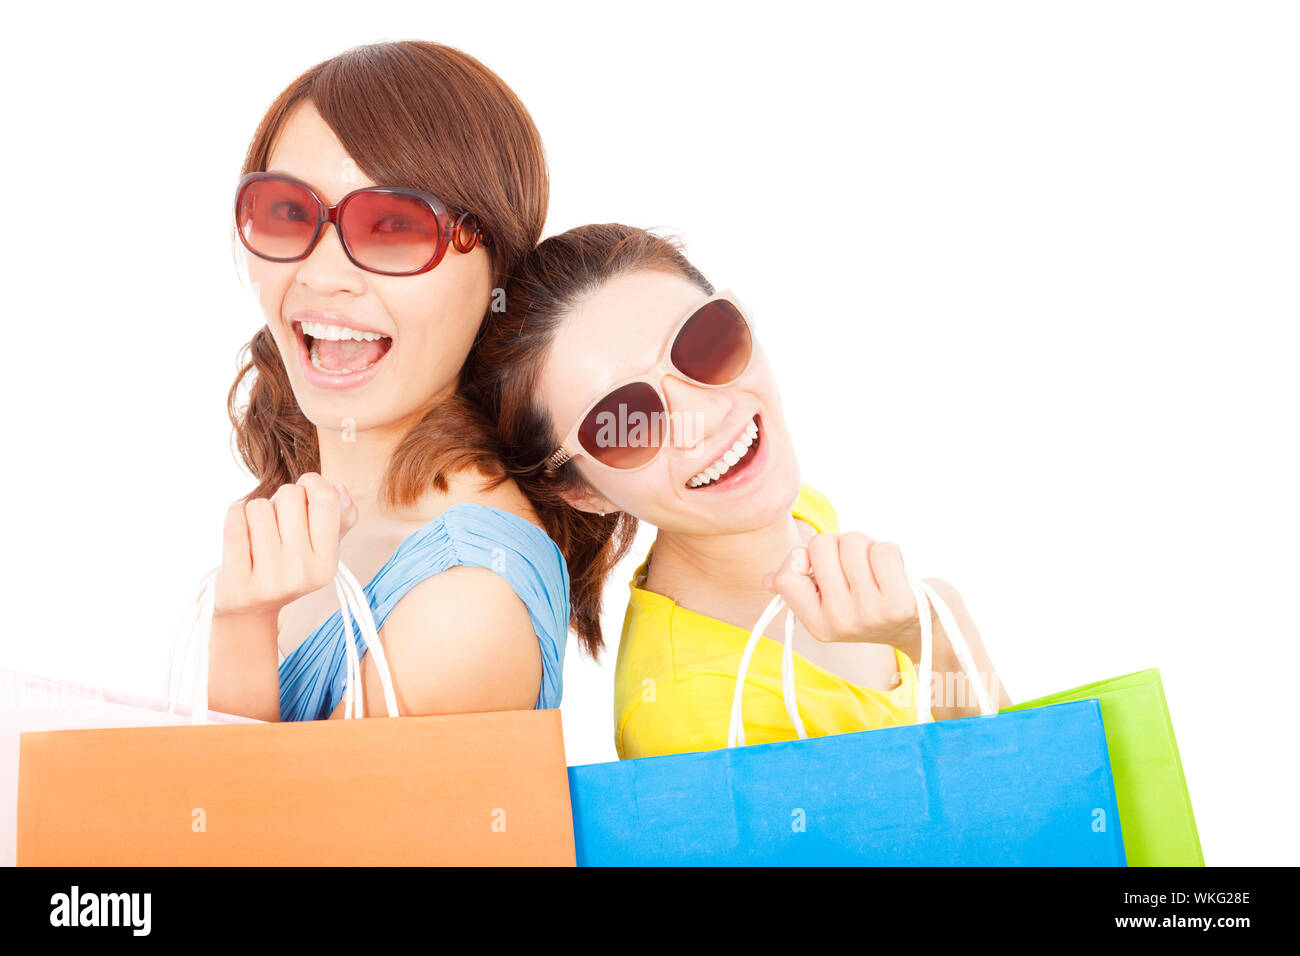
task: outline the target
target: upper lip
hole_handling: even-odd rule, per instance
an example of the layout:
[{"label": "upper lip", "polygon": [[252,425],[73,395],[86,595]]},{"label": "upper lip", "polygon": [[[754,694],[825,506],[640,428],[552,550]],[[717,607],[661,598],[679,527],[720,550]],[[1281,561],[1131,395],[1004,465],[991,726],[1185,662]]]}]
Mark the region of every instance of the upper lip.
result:
[{"label": "upper lip", "polygon": [[290,323],[310,322],[337,326],[352,329],[363,332],[371,332],[390,337],[390,333],[358,321],[348,316],[333,312],[313,310],[298,310],[289,315]]},{"label": "upper lip", "polygon": [[[705,468],[711,466],[713,462],[723,457],[726,451],[730,450],[734,446],[735,442],[742,437],[749,423],[756,417],[756,413],[751,413],[739,427],[737,432],[727,444],[721,447],[719,451],[710,457],[703,459],[705,463]],[[705,469],[700,469],[690,475],[692,477]]]}]

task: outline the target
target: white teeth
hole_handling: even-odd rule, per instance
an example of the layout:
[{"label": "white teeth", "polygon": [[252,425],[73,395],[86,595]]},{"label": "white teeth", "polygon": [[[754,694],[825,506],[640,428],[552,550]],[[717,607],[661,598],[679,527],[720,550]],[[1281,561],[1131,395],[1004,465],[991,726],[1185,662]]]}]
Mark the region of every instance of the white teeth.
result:
[{"label": "white teeth", "polygon": [[755,421],[752,418],[739,438],[723,455],[709,466],[688,480],[687,485],[692,488],[700,487],[718,479],[744,458],[757,437],[758,429]]},{"label": "white teeth", "polygon": [[341,375],[352,373],[353,369],[330,369],[322,366],[319,359],[318,344],[321,340],[334,341],[376,341],[389,338],[381,333],[364,331],[336,325],[326,325],[322,323],[304,321],[300,323],[303,333],[312,339],[309,357],[314,368],[326,374]]},{"label": "white teeth", "polygon": [[347,327],[305,321],[300,323],[305,334],[315,339],[321,339],[335,341],[353,340],[362,341],[375,341],[388,337],[376,332],[365,332]]}]

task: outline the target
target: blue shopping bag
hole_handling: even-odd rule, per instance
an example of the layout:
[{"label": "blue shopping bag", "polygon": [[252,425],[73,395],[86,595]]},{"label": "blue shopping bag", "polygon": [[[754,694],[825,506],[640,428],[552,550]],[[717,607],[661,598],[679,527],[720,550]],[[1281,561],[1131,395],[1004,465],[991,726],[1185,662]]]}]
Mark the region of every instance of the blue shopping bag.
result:
[{"label": "blue shopping bag", "polygon": [[1099,703],[1092,700],[1027,711],[697,753],[644,758],[568,768],[578,865],[953,865],[1124,866],[1125,858]]},{"label": "blue shopping bag", "polygon": [[[754,647],[782,603],[775,598],[740,657],[729,748],[568,768],[578,865],[979,865],[1124,866],[1125,856],[1099,701],[1089,700],[1000,715],[977,679],[974,683],[984,716],[930,723],[928,700],[921,694],[916,725],[744,747],[740,708],[743,677]],[[919,687],[928,688],[932,653],[927,598],[932,601],[968,674],[974,675],[974,664],[948,609],[924,582],[916,582],[923,636]],[[787,614],[783,677],[794,731],[804,737],[793,696],[792,617]]]}]

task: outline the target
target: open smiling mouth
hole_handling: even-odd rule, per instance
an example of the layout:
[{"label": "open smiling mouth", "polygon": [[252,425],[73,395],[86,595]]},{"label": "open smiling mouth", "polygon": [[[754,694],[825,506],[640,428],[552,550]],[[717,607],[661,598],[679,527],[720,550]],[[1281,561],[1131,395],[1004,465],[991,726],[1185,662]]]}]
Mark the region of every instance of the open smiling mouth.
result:
[{"label": "open smiling mouth", "polygon": [[734,482],[751,470],[758,459],[761,442],[761,417],[755,414],[732,446],[720,457],[688,480],[687,487],[691,489],[701,489],[722,487]]},{"label": "open smiling mouth", "polygon": [[376,332],[368,332],[342,326],[306,321],[301,321],[295,327],[311,368],[325,376],[342,378],[371,369],[383,359],[392,346],[392,338]]}]

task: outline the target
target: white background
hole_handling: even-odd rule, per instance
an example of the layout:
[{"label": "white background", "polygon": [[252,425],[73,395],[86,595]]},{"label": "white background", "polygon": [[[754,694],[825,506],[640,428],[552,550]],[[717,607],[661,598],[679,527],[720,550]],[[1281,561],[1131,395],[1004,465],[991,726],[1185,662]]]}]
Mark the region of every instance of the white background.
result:
[{"label": "white background", "polygon": [[[1181,2],[802,4],[795,5],[416,3],[212,4],[209,12],[121,4],[22,10],[4,40],[4,342],[4,606],[0,666],[158,695],[166,647],[200,574],[217,562],[223,508],[251,486],[231,455],[224,403],[239,349],[262,320],[234,267],[229,241],[231,193],[253,128],[278,91],[307,66],[361,42],[419,37],[459,46],[494,68],[526,103],[544,137],[553,176],[548,234],[594,220],[680,229],[698,266],[757,309],[760,335],[777,364],[805,479],[830,495],[846,528],[898,541],[914,573],[947,578],[960,588],[1015,700],[1157,665],[1162,671],[1207,859],[1211,864],[1300,863],[1295,818],[1296,547],[1297,263],[1300,216],[1300,17],[1294,4]],[[607,659],[599,666],[569,650],[563,712],[570,763],[612,759],[612,669],[630,565],[609,582]]]}]

